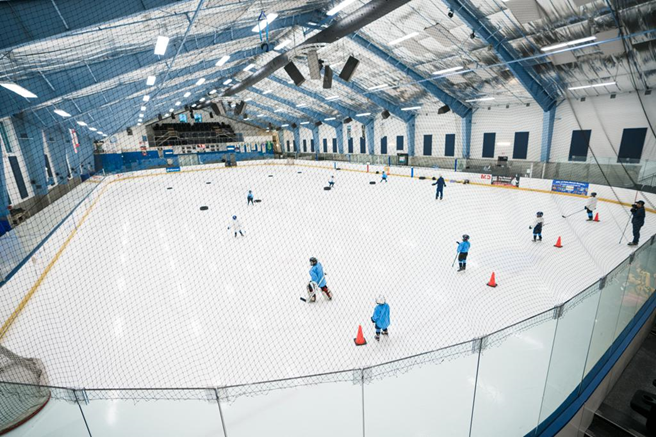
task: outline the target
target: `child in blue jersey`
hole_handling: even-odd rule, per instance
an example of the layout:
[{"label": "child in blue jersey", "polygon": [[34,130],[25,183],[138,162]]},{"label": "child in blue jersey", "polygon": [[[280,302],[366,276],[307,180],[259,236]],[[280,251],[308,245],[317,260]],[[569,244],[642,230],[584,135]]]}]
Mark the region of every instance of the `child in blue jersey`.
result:
[{"label": "child in blue jersey", "polygon": [[251,190],[248,191],[247,200],[247,206],[253,204],[254,206],[254,196]]},{"label": "child in blue jersey", "polygon": [[457,242],[458,246],[457,250],[459,266],[458,272],[466,270],[466,261],[470,247],[469,239],[469,235],[465,234],[462,236],[463,242]]},{"label": "child in blue jersey", "polygon": [[375,325],[376,333],[375,338],[378,342],[380,339],[380,334],[382,329],[382,334],[386,336],[388,335],[388,327],[390,324],[390,310],[389,306],[386,302],[385,297],[381,295],[376,300],[377,304],[372,315],[371,320]]},{"label": "child in blue jersey", "polygon": [[383,181],[387,183],[387,174],[384,170],[382,173],[382,177],[381,182],[382,184]]},{"label": "child in blue jersey", "polygon": [[314,256],[310,258],[311,268],[309,272],[311,279],[310,283],[308,284],[309,302],[316,302],[316,289],[320,288],[325,295],[328,300],[332,300],[332,295],[330,291],[327,286],[325,276],[322,265],[317,260]]}]

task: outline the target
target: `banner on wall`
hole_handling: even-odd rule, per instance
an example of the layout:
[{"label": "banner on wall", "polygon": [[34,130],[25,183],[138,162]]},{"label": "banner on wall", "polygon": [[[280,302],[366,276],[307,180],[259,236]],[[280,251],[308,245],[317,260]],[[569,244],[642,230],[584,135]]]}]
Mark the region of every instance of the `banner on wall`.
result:
[{"label": "banner on wall", "polygon": [[575,194],[582,195],[587,195],[589,187],[588,183],[572,181],[564,180],[552,180],[552,187],[551,191],[558,192]]},{"label": "banner on wall", "polygon": [[174,166],[176,167],[167,167],[166,169],[166,173],[173,172],[180,172],[180,167],[178,166]]},{"label": "banner on wall", "polygon": [[72,144],[74,149],[74,153],[78,154],[78,149],[80,146],[77,135],[75,129],[69,129]]},{"label": "banner on wall", "polygon": [[480,174],[480,178],[478,182],[478,183],[491,185],[490,184],[492,183],[492,175],[488,174]]},{"label": "banner on wall", "polygon": [[519,174],[514,176],[492,176],[491,185],[501,185],[508,186],[519,187],[520,183],[520,178]]}]

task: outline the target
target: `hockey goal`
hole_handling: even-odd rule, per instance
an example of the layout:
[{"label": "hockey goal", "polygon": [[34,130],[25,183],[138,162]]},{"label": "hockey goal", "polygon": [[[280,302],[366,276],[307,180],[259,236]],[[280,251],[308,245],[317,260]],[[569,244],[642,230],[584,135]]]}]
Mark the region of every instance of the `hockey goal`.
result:
[{"label": "hockey goal", "polygon": [[21,357],[0,345],[0,435],[19,426],[37,414],[45,405],[49,401],[51,393],[49,388],[44,386],[48,383],[42,362],[37,359]]}]

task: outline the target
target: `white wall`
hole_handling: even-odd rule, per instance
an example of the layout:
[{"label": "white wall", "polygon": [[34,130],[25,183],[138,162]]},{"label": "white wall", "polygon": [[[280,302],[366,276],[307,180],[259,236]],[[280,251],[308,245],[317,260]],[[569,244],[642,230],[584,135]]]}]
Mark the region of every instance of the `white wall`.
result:
[{"label": "white wall", "polygon": [[418,156],[424,156],[424,135],[432,135],[432,152],[430,156],[445,157],[445,138],[447,134],[455,134],[455,146],[454,157],[462,157],[462,143],[461,118],[451,112],[446,114],[438,115],[435,109],[429,112],[419,113],[416,119],[415,148],[415,154]]},{"label": "white wall", "polygon": [[[540,161],[543,124],[543,110],[535,103],[527,107],[523,105],[519,106],[499,107],[482,108],[474,112],[472,119],[472,128],[470,158],[482,159],[484,133],[496,133],[494,157],[503,156],[513,159],[513,146],[516,132],[529,132],[529,141],[526,161]],[[509,143],[509,145],[501,145],[497,143]]]},{"label": "white wall", "polygon": [[[608,95],[596,97],[588,97],[584,103],[577,100],[568,100],[562,103],[557,109],[552,146],[551,161],[568,161],[572,130],[588,129],[592,130],[590,144],[592,150],[597,158],[606,160],[610,163],[616,163],[623,130],[627,128],[647,128],[647,135],[642,155],[642,159],[656,160],[656,139],[651,132],[645,111],[649,114],[652,126],[656,127],[656,95],[640,96],[645,108],[644,112],[636,93],[630,93],[618,94],[614,100]],[[588,153],[588,162],[594,162],[594,158]]]},{"label": "white wall", "polygon": [[[108,153],[119,153],[122,151],[138,151],[142,145],[148,147],[148,142],[143,142],[143,136],[146,136],[146,127],[142,125],[143,126],[133,126],[131,129],[134,135],[128,135],[126,130],[122,130],[114,134],[107,138],[103,145],[103,150]],[[174,121],[169,119],[172,123]]]}]

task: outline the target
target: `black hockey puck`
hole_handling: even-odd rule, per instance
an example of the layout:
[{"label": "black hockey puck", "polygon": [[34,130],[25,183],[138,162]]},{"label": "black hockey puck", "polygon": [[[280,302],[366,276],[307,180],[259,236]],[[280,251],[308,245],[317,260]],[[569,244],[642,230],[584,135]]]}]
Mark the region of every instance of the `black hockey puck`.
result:
[{"label": "black hockey puck", "polygon": [[329,187],[324,187],[323,189],[327,191],[331,190],[331,187],[327,186]]},{"label": "black hockey puck", "polygon": [[212,183],[208,181],[207,183],[206,181],[206,184],[210,184]]},{"label": "black hockey puck", "polygon": [[273,177],[273,175],[268,175],[268,177]]},{"label": "black hockey puck", "polygon": [[424,180],[427,179],[423,176],[420,176],[419,179],[420,180]]},{"label": "black hockey puck", "polygon": [[167,190],[172,190],[172,187],[167,187]]},{"label": "black hockey puck", "polygon": [[343,169],[341,168],[336,168],[337,171],[338,169],[338,171]]},{"label": "black hockey puck", "polygon": [[432,180],[436,180],[436,178],[434,177],[432,177]]},{"label": "black hockey puck", "polygon": [[376,171],[375,174],[379,174],[379,171]]},{"label": "black hockey puck", "polygon": [[209,209],[208,206],[201,206],[200,209],[201,211],[205,211]]},{"label": "black hockey puck", "polygon": [[371,181],[369,182],[371,185],[375,185],[377,183],[375,181]]},{"label": "black hockey puck", "polygon": [[254,201],[255,203],[259,203],[263,201],[260,199],[255,199]]},{"label": "black hockey puck", "polygon": [[298,170],[297,174],[301,174],[303,172],[299,171]]}]

